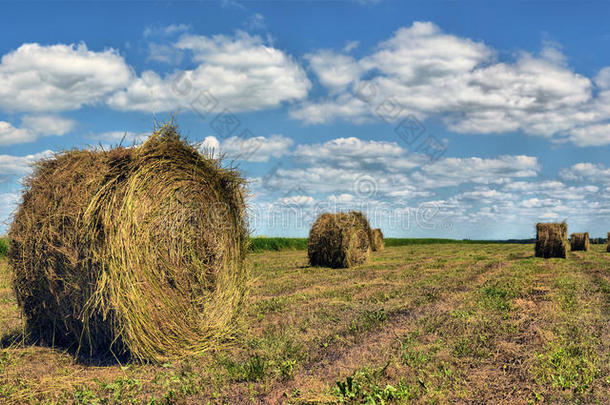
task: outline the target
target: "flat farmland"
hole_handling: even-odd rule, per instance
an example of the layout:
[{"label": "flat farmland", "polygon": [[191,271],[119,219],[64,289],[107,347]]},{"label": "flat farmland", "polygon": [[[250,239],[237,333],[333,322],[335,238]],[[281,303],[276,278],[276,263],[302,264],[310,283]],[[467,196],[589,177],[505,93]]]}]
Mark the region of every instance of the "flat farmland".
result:
[{"label": "flat farmland", "polygon": [[249,258],[252,271],[251,291],[231,340],[220,350],[159,365],[110,362],[86,363],[57,348],[41,347],[28,341],[12,289],[6,260],[0,258],[0,403],[155,404],[264,403],[607,403],[610,390],[610,257],[605,245],[593,245],[590,252],[571,252],[566,260],[533,258],[533,245],[444,243],[389,247],[373,254],[369,262],[351,269],[332,269],[308,266],[305,250],[252,253]]}]

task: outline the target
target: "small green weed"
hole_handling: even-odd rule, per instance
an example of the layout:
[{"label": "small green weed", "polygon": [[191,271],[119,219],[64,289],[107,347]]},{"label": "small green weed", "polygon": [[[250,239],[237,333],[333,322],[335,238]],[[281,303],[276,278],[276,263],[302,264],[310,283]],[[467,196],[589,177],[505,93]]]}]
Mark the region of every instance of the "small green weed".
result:
[{"label": "small green weed", "polygon": [[343,403],[364,404],[384,404],[388,401],[399,401],[415,398],[416,391],[413,387],[401,381],[395,386],[388,384],[382,385],[379,380],[381,376],[382,370],[378,370],[372,371],[366,368],[357,372],[353,376],[349,376],[343,381],[337,381],[334,391],[334,395]]},{"label": "small green weed", "polygon": [[72,397],[74,405],[95,405],[103,403],[95,394],[94,392],[84,386],[83,388],[74,391]]},{"label": "small green weed", "polygon": [[134,404],[138,403],[138,396],[142,388],[140,381],[136,379],[126,378],[121,378],[106,384],[101,384],[102,389],[109,392],[115,403],[130,404]]},{"label": "small green weed", "polygon": [[383,324],[388,318],[385,312],[384,308],[381,308],[377,310],[366,310],[362,312],[361,317],[357,320],[353,320],[348,329],[353,333],[360,333],[368,331]]}]

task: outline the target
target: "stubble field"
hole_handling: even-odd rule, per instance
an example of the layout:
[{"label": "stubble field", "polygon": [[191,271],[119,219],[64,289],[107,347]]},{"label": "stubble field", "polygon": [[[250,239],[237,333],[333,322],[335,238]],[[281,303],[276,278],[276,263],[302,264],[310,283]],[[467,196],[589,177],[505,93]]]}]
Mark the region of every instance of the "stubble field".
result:
[{"label": "stubble field", "polygon": [[374,254],[370,262],[352,269],[308,268],[305,250],[254,253],[250,255],[253,277],[251,292],[234,337],[223,350],[162,365],[119,364],[115,362],[89,365],[58,349],[36,346],[26,340],[5,259],[0,259],[0,403],[154,404],[193,403],[494,403],[607,403],[610,390],[610,253],[605,253],[605,245],[592,245],[592,251],[570,253],[567,260],[533,258],[533,245],[501,244],[425,244],[387,248]]}]

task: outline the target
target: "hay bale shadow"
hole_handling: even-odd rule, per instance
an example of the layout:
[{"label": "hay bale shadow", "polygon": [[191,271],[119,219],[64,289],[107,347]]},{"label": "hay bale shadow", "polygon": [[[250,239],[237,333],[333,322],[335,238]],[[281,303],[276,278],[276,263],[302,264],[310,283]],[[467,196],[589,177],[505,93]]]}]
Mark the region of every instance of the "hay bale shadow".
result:
[{"label": "hay bale shadow", "polygon": [[129,355],[123,354],[114,354],[109,352],[105,353],[97,352],[93,355],[81,353],[75,345],[68,346],[56,345],[35,339],[30,335],[21,331],[12,331],[0,336],[0,349],[7,350],[12,350],[25,349],[29,347],[37,347],[49,349],[60,355],[66,354],[73,358],[76,363],[84,366],[107,367],[126,364],[134,361]]},{"label": "hay bale shadow", "polygon": [[28,337],[21,331],[13,331],[3,334],[0,338],[0,349],[8,349],[13,348],[17,346],[21,346],[32,345]]}]

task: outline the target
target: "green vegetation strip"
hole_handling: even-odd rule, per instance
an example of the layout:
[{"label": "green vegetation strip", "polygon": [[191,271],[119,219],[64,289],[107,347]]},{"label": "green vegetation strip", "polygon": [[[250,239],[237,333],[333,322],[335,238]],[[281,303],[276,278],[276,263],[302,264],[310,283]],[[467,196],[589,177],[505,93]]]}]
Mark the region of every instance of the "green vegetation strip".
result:
[{"label": "green vegetation strip", "polygon": [[[287,250],[307,250],[307,238],[264,237],[255,237],[250,240],[249,250],[253,252],[278,251]],[[431,244],[470,244],[493,243],[521,243],[521,241],[502,241],[480,240],[464,240],[431,238],[384,238],[385,245],[389,247],[394,246],[422,245]],[[0,257],[6,257],[9,242],[8,238],[0,238]],[[603,239],[601,243],[606,243]],[[525,243],[530,241],[522,241]],[[593,240],[591,243],[595,243]]]},{"label": "green vegetation strip", "polygon": [[250,240],[249,250],[253,252],[275,251],[286,250],[303,250],[307,249],[307,238],[291,238],[271,237],[273,238],[265,237],[255,237]]},{"label": "green vegetation strip", "polygon": [[[264,237],[253,237],[250,241],[250,252],[256,252],[290,250],[303,250],[307,249],[307,238]],[[436,244],[468,244],[491,243],[502,243],[499,241],[470,240],[443,239],[436,238],[384,238],[385,246],[398,246]]]},{"label": "green vegetation strip", "polygon": [[2,257],[6,257],[8,250],[8,248],[9,242],[7,238],[4,238],[0,237],[0,258]]},{"label": "green vegetation strip", "polygon": [[385,246],[406,246],[410,245],[443,244],[470,244],[493,243],[506,243],[502,241],[478,240],[463,240],[451,239],[429,238],[384,238]]},{"label": "green vegetation strip", "polygon": [[[268,237],[253,237],[250,241],[249,251],[254,252],[277,251],[288,250],[307,250],[307,238]],[[491,243],[502,243],[502,241],[472,240],[440,239],[441,238],[384,238],[385,246],[402,246],[415,245],[438,244],[468,244]],[[7,237],[0,237],[0,257],[5,257],[7,253],[9,241]]]}]

